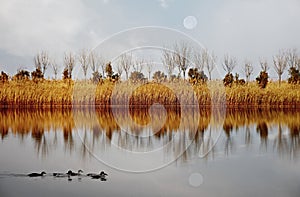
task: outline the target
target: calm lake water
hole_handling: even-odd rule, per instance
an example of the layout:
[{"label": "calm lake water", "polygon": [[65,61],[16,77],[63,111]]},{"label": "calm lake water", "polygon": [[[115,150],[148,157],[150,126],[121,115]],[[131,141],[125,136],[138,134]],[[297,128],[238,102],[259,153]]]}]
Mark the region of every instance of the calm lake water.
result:
[{"label": "calm lake water", "polygon": [[[87,110],[0,110],[0,130],[1,134],[0,151],[0,196],[115,196],[260,196],[289,196],[300,197],[300,112],[280,110],[227,110],[223,113],[212,110],[188,110],[184,111],[166,110],[159,107],[154,107],[147,110],[135,110],[111,109],[91,111]],[[74,171],[81,169],[86,173],[104,171],[108,173],[107,181],[95,180],[85,176],[68,178],[56,178],[52,176],[52,172],[65,172],[70,169]],[[42,178],[28,178],[26,173],[46,171],[47,175]]]}]

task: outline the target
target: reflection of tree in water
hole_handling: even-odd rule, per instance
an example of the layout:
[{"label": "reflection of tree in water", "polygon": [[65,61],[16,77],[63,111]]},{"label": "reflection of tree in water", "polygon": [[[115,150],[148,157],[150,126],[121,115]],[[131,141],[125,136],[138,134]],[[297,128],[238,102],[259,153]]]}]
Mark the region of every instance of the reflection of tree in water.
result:
[{"label": "reflection of tree in water", "polygon": [[[152,148],[154,138],[162,139],[165,144],[172,138],[172,134],[168,132],[177,130],[180,122],[180,118],[179,114],[173,113],[169,110],[166,114],[162,114],[160,110],[154,112],[150,114],[148,108],[143,108],[131,109],[130,107],[129,113],[122,109],[116,109],[113,114],[111,110],[106,111],[106,113],[98,113],[99,125],[103,130],[108,138],[109,141],[113,140],[112,137],[117,139],[118,146],[128,150],[138,149],[142,149],[144,151]],[[164,115],[166,115],[166,123],[162,122],[164,119]],[[118,120],[118,123],[115,121]],[[120,128],[119,123],[121,126]]]},{"label": "reflection of tree in water", "polygon": [[57,146],[58,142],[58,139],[56,127],[53,131],[54,133],[53,145],[56,146]]},{"label": "reflection of tree in water", "polygon": [[[189,146],[183,153],[183,157],[177,158],[183,161],[189,160],[187,159],[197,156],[203,156],[206,158],[208,158],[207,152],[212,148],[214,142],[213,141],[211,137],[211,131],[212,133],[211,126],[208,131],[205,131],[208,129],[210,121],[211,121],[211,113],[210,109],[208,110],[200,110],[199,113],[199,117],[189,115],[190,114],[194,114],[187,111],[183,116],[183,121],[190,120],[194,120],[199,119],[199,122],[194,122],[191,124],[189,124],[187,135],[187,136],[182,136],[181,141],[188,141],[184,138],[188,136],[188,140],[194,140],[193,141]],[[187,144],[183,144],[182,148],[186,148]],[[212,149],[213,150],[211,152],[213,156],[214,149]],[[209,133],[205,136],[205,132]]]},{"label": "reflection of tree in water", "polygon": [[233,129],[233,125],[229,123],[224,122],[223,126],[223,130],[224,130],[226,136],[225,147],[225,154],[228,155],[230,154],[228,153],[232,153],[233,147],[233,140],[231,136],[231,133]]},{"label": "reflection of tree in water", "polygon": [[205,152],[204,135],[204,131],[206,130],[202,127],[203,128],[198,128],[194,137],[194,141],[193,146],[192,146],[187,150],[191,150],[193,147],[193,151],[194,153],[198,153],[202,154],[202,152]]},{"label": "reflection of tree in water", "polygon": [[280,123],[278,126],[278,133],[274,141],[273,148],[274,151],[276,149],[279,155],[280,156],[282,157],[283,156],[287,153],[288,149],[288,142],[285,136],[283,135],[282,126]]},{"label": "reflection of tree in water", "polygon": [[261,140],[261,144],[260,147],[263,148],[265,149],[263,150],[267,150],[268,134],[268,127],[266,123],[267,122],[261,122],[257,124],[257,129],[256,129],[257,131],[260,135]]},{"label": "reflection of tree in water", "polygon": [[81,153],[82,159],[85,159],[87,154],[88,154],[88,150],[86,145],[84,144],[87,143],[88,143],[87,132],[86,128],[84,128],[83,132],[84,132],[81,145]]},{"label": "reflection of tree in water", "polygon": [[[92,148],[94,148],[96,142],[100,140],[99,139],[103,133],[100,127],[98,126],[100,125],[95,125],[93,126],[92,127]],[[106,144],[104,143],[103,143],[101,144]]]},{"label": "reflection of tree in water", "polygon": [[42,157],[46,157],[48,153],[48,145],[46,137],[45,138],[44,128],[34,127],[32,129],[31,135],[35,143],[35,147],[37,151],[37,154],[41,153]]},{"label": "reflection of tree in water", "polygon": [[64,127],[63,130],[63,135],[65,147],[65,149],[69,149],[70,153],[71,153],[74,147],[74,141],[72,131],[72,127],[69,126],[71,125],[68,125]]},{"label": "reflection of tree in water", "polygon": [[114,115],[111,110],[111,108],[103,110],[100,110],[96,111],[99,125],[106,135],[110,142],[112,139],[113,132],[118,131],[120,131],[120,128],[116,121],[114,117]]},{"label": "reflection of tree in water", "polygon": [[8,137],[9,131],[9,129],[10,125],[8,124],[6,124],[8,123],[4,121],[5,119],[1,117],[6,117],[10,115],[11,114],[8,114],[7,110],[1,110],[0,117],[1,122],[0,127],[1,137],[2,141],[7,135]]},{"label": "reflection of tree in water", "polygon": [[252,141],[251,140],[251,136],[250,129],[249,125],[246,125],[245,134],[245,143],[248,147],[250,145]]},{"label": "reflection of tree in water", "polygon": [[296,125],[294,124],[289,126],[290,132],[289,144],[290,148],[289,146],[290,157],[293,158],[297,157],[299,156],[300,142],[300,134],[299,136],[300,130],[300,125]]},{"label": "reflection of tree in water", "polygon": [[1,138],[2,140],[7,136],[9,132],[8,127],[0,125]]}]

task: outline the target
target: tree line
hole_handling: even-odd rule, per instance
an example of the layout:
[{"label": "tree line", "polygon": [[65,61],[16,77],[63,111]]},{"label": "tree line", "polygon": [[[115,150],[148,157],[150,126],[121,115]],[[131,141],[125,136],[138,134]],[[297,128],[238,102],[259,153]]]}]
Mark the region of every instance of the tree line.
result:
[{"label": "tree line", "polygon": [[[113,71],[113,67],[110,62],[107,63],[101,56],[94,51],[82,50],[77,54],[71,53],[64,53],[62,76],[62,80],[72,79],[72,74],[75,66],[79,64],[81,68],[84,78],[86,81],[89,68],[92,72],[90,78],[95,84],[107,79],[114,81],[119,81],[124,73],[125,79],[134,82],[149,81],[151,78],[151,74],[154,67],[154,62],[134,58],[132,54],[123,54],[119,57],[115,67],[116,72]],[[203,83],[212,79],[212,73],[216,66],[217,57],[211,52],[206,49],[196,50],[190,47],[187,43],[181,42],[174,45],[171,50],[167,49],[162,49],[161,61],[167,73],[166,75],[163,71],[157,71],[153,73],[152,78],[156,82],[180,80],[181,78],[185,79],[188,73],[189,81],[194,84]],[[33,59],[35,70],[31,72],[23,69],[18,70],[14,76],[10,77],[2,71],[0,77],[0,81],[5,82],[10,80],[18,80],[31,79],[35,81],[43,80],[46,72],[50,67],[52,70],[56,81],[61,68],[54,59],[51,59],[47,51],[41,51],[35,55]],[[283,73],[288,70],[289,74],[288,82],[294,84],[300,84],[300,57],[295,49],[290,49],[286,50],[280,50],[278,54],[274,56],[272,65],[278,77],[279,86],[281,83]],[[224,70],[226,74],[223,80],[224,85],[230,87],[234,84],[243,85],[249,82],[254,71],[254,67],[251,61],[246,60],[243,65],[243,73],[246,79],[240,79],[238,73],[233,76],[233,71],[238,63],[235,57],[226,54],[221,61]],[[265,58],[259,61],[261,70],[256,79],[257,84],[262,88],[266,88],[269,78],[268,71],[271,67]],[[142,72],[143,68],[147,76]],[[207,71],[208,77],[205,73],[204,70]],[[176,69],[178,74],[174,74]],[[100,73],[100,67],[102,72]]]}]

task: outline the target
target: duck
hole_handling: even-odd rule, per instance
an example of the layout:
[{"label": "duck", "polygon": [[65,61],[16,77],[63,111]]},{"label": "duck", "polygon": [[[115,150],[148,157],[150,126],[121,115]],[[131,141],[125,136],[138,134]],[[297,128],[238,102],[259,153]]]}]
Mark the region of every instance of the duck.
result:
[{"label": "duck", "polygon": [[41,173],[31,173],[26,176],[33,177],[41,177],[47,174],[45,173],[47,172],[42,171]]},{"label": "duck", "polygon": [[94,175],[103,175],[108,176],[108,174],[103,171],[102,170],[99,174],[95,173],[89,173],[85,176],[90,176],[90,177]]},{"label": "duck", "polygon": [[67,175],[72,176],[80,176],[83,172],[84,171],[80,169],[80,171],[79,169],[77,173],[72,171],[73,170],[69,170],[67,173]]},{"label": "duck", "polygon": [[106,176],[108,176],[108,174],[103,171],[102,171],[98,174],[87,174],[87,176],[89,176],[93,178],[94,179],[102,179],[100,180],[105,179],[106,181]]}]

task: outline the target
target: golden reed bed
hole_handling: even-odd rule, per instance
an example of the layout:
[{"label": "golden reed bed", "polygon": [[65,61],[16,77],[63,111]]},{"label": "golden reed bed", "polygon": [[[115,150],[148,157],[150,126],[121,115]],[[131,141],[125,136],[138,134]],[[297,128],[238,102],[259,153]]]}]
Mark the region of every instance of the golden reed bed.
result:
[{"label": "golden reed bed", "polygon": [[[76,106],[86,107],[95,105],[98,107],[108,107],[115,104],[121,105],[140,106],[149,106],[156,102],[168,106],[179,106],[183,104],[205,106],[211,106],[212,104],[225,105],[228,107],[250,107],[261,108],[259,107],[276,108],[289,108],[291,109],[300,108],[300,85],[293,85],[283,82],[279,87],[278,83],[269,83],[266,89],[261,89],[253,82],[246,85],[233,85],[233,87],[228,87],[224,88],[221,82],[215,81],[209,83],[211,84],[190,85],[186,82],[166,83],[159,83],[151,82],[143,84],[126,82],[114,83],[106,80],[103,84],[95,85],[88,81],[75,82],[70,80],[63,81],[47,80],[41,81],[37,83],[29,80],[25,81],[12,81],[0,84],[0,108],[29,108],[33,107],[40,108],[69,108]],[[191,95],[191,87],[195,94]]]}]

